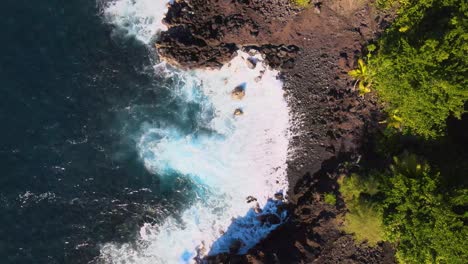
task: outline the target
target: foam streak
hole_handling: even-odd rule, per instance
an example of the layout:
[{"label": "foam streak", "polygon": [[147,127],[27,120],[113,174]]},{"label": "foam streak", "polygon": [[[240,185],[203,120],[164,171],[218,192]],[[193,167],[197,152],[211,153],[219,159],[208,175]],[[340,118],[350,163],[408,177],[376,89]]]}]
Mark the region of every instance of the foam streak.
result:
[{"label": "foam streak", "polygon": [[[172,92],[186,103],[182,112],[187,111],[189,105],[196,105],[198,109],[193,121],[196,125],[194,129],[187,131],[175,125],[144,126],[137,148],[147,169],[163,179],[175,174],[190,177],[197,186],[199,195],[180,217],[182,221],[170,218],[159,224],[146,224],[141,228],[138,246],[107,244],[101,248],[101,257],[112,263],[192,263],[197,254],[201,255],[227,252],[234,241],[240,241],[240,252],[244,252],[257,243],[286,218],[286,214],[277,211],[276,205],[282,202],[270,199],[275,193],[287,190],[286,167],[289,137],[289,109],[284,97],[281,81],[277,78],[278,72],[267,67],[259,54],[253,56],[239,51],[237,56],[219,70],[173,71],[180,79]],[[139,39],[146,43],[157,30],[155,19],[161,19],[160,14],[166,12],[159,9],[165,1],[140,0],[136,1],[120,0],[110,5],[105,15],[116,25],[127,29]],[[263,213],[252,209],[253,203],[245,203],[248,196],[256,197],[259,208],[263,207]],[[276,215],[278,222],[266,224],[261,218],[266,215]],[[245,93],[242,99],[232,97],[231,93],[238,86]],[[258,61],[254,69],[248,68],[247,59]]]}]

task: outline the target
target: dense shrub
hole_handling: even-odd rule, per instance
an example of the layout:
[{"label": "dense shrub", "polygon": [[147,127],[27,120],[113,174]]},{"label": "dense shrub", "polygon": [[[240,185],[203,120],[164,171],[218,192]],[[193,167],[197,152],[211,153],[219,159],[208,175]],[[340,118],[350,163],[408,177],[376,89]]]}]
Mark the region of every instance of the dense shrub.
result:
[{"label": "dense shrub", "polygon": [[378,192],[378,182],[373,178],[369,178],[365,179],[358,175],[354,174],[339,180],[340,187],[340,191],[348,209],[342,230],[353,235],[357,241],[367,241],[369,245],[373,246],[383,239],[384,232],[383,227],[381,210],[379,210],[379,205],[370,199],[374,195]]},{"label": "dense shrub", "polygon": [[464,105],[468,98],[468,29],[468,3],[463,0],[408,0],[406,1],[396,1],[400,6],[399,16],[391,27],[377,43],[378,49],[375,55],[368,59],[368,65],[373,85],[372,86],[378,93],[391,117],[400,123],[396,127],[401,128],[403,132],[420,135],[426,138],[434,138],[444,134],[446,126],[446,119],[450,115],[460,118],[461,114],[465,112]]},{"label": "dense shrub", "polygon": [[336,196],[332,193],[326,193],[324,196],[324,202],[330,205],[331,205],[335,206],[337,201],[336,198]]},{"label": "dense shrub", "polygon": [[409,147],[398,140],[403,138],[400,133],[387,133],[396,128],[404,134],[417,135],[421,137],[407,137],[418,150],[438,166],[431,166],[425,161],[413,155],[403,155],[395,159],[389,170],[348,176],[340,180],[340,192],[348,208],[344,230],[355,235],[358,240],[376,241],[384,239],[393,243],[397,250],[397,257],[400,263],[430,263],[451,264],[465,263],[468,258],[468,191],[466,187],[466,161],[456,156],[457,148],[444,148],[450,140],[446,134],[447,119],[451,116],[460,119],[465,112],[468,99],[468,1],[460,0],[376,0],[380,7],[397,9],[398,18],[376,43],[368,46],[368,54],[350,74],[355,80],[360,94],[375,90],[387,111],[389,129],[384,131],[386,145],[379,144],[380,154],[388,156]]},{"label": "dense shrub", "polygon": [[[468,204],[468,189],[446,190],[441,181],[440,173],[431,168],[426,162],[419,160],[415,155],[404,155],[399,158],[395,158],[393,166],[387,172],[373,173],[369,176],[352,175],[340,181],[340,190],[350,212],[346,215],[344,231],[355,234],[357,239],[375,242],[383,238],[388,241],[393,242],[397,250],[397,258],[400,263],[455,263],[464,263],[468,257],[468,229],[466,225],[468,218],[466,211]],[[385,233],[381,233],[382,227]]]},{"label": "dense shrub", "polygon": [[468,258],[468,245],[467,241],[468,233],[467,226],[463,223],[468,219],[464,212],[457,212],[457,206],[459,210],[464,206],[468,206],[468,197],[466,191],[445,191],[440,182],[440,174],[432,169],[427,163],[419,161],[415,156],[407,155],[400,159],[396,158],[389,177],[384,177],[383,191],[386,197],[383,201],[384,221],[386,232],[386,238],[397,245],[397,258],[402,263],[465,263]]}]

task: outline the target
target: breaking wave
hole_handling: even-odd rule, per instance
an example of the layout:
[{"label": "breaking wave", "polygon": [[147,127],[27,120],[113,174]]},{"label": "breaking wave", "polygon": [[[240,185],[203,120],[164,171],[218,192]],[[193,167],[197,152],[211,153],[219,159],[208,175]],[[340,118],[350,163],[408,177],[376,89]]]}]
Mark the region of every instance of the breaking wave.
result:
[{"label": "breaking wave", "polygon": [[[165,181],[172,177],[185,177],[190,179],[196,188],[196,195],[180,216],[171,217],[160,223],[147,223],[142,226],[136,244],[124,244],[108,243],[101,247],[101,259],[111,263],[193,263],[195,258],[229,251],[233,245],[237,245],[240,254],[246,252],[286,219],[287,215],[280,209],[281,199],[273,199],[275,194],[281,194],[287,190],[286,167],[289,137],[289,112],[277,71],[268,68],[260,54],[240,52],[219,70],[206,70],[182,71],[163,64],[156,65],[161,78],[168,74],[177,80],[170,92],[182,102],[179,117],[186,120],[184,127],[175,119],[174,123],[158,122],[142,125],[140,138],[136,147],[147,169]],[[106,20],[148,45],[154,34],[166,28],[161,22],[165,12],[167,1],[133,0],[118,0],[109,4],[104,13]]]},{"label": "breaking wave", "polygon": [[152,0],[118,0],[109,2],[104,10],[104,17],[106,21],[117,26],[117,28],[129,36],[133,36],[145,43],[148,43],[153,36],[158,32],[168,28],[161,22],[167,11],[167,5],[170,1]]}]

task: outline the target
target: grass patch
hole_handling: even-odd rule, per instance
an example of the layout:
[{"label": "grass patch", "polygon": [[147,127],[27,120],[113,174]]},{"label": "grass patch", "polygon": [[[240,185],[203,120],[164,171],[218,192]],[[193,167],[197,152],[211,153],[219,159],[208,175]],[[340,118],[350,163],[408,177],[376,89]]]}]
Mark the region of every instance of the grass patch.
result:
[{"label": "grass patch", "polygon": [[324,199],[325,203],[329,204],[330,205],[335,206],[337,201],[336,198],[336,196],[332,193],[327,193],[324,195]]},{"label": "grass patch", "polygon": [[350,206],[349,211],[345,217],[345,221],[343,229],[346,233],[353,234],[356,240],[362,242],[367,241],[369,245],[374,246],[380,241],[382,241],[384,236],[382,217],[380,213],[370,204],[363,203],[363,204],[356,205]]},{"label": "grass patch", "polygon": [[294,4],[301,7],[306,7],[310,5],[310,0],[291,0],[293,4]]},{"label": "grass patch", "polygon": [[372,177],[364,178],[355,174],[339,179],[340,191],[346,203],[348,209],[348,213],[345,216],[343,231],[353,235],[357,241],[362,242],[367,241],[369,245],[374,246],[384,238],[384,233],[381,210],[376,206],[372,200],[372,196],[378,194],[378,182],[376,178]]}]

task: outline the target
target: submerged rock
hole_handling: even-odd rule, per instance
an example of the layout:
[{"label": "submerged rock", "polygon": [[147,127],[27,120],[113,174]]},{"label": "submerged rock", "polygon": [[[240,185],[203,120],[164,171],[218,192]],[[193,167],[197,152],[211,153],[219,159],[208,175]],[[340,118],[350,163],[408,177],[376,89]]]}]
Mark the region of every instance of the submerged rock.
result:
[{"label": "submerged rock", "polygon": [[260,207],[258,203],[257,202],[254,208],[253,208],[255,213],[259,214],[263,212],[263,211]]},{"label": "submerged rock", "polygon": [[249,203],[256,201],[258,200],[256,198],[252,196],[248,196],[246,199],[246,202]]},{"label": "submerged rock", "polygon": [[283,200],[284,198],[283,193],[277,193],[274,195],[275,199],[279,200]]},{"label": "submerged rock", "polygon": [[254,56],[258,54],[258,51],[256,49],[250,48],[252,49],[246,49],[248,54],[251,56]]},{"label": "submerged rock", "polygon": [[246,62],[249,69],[255,69],[258,61],[257,59],[253,57],[248,57],[250,58],[247,58]]},{"label": "submerged rock", "polygon": [[243,85],[238,85],[240,86],[235,87],[231,93],[231,97],[236,100],[242,100],[244,98],[245,94],[245,89]]},{"label": "submerged rock", "polygon": [[238,116],[243,115],[243,113],[242,109],[238,109],[240,108],[236,109],[234,112],[234,116]]}]

